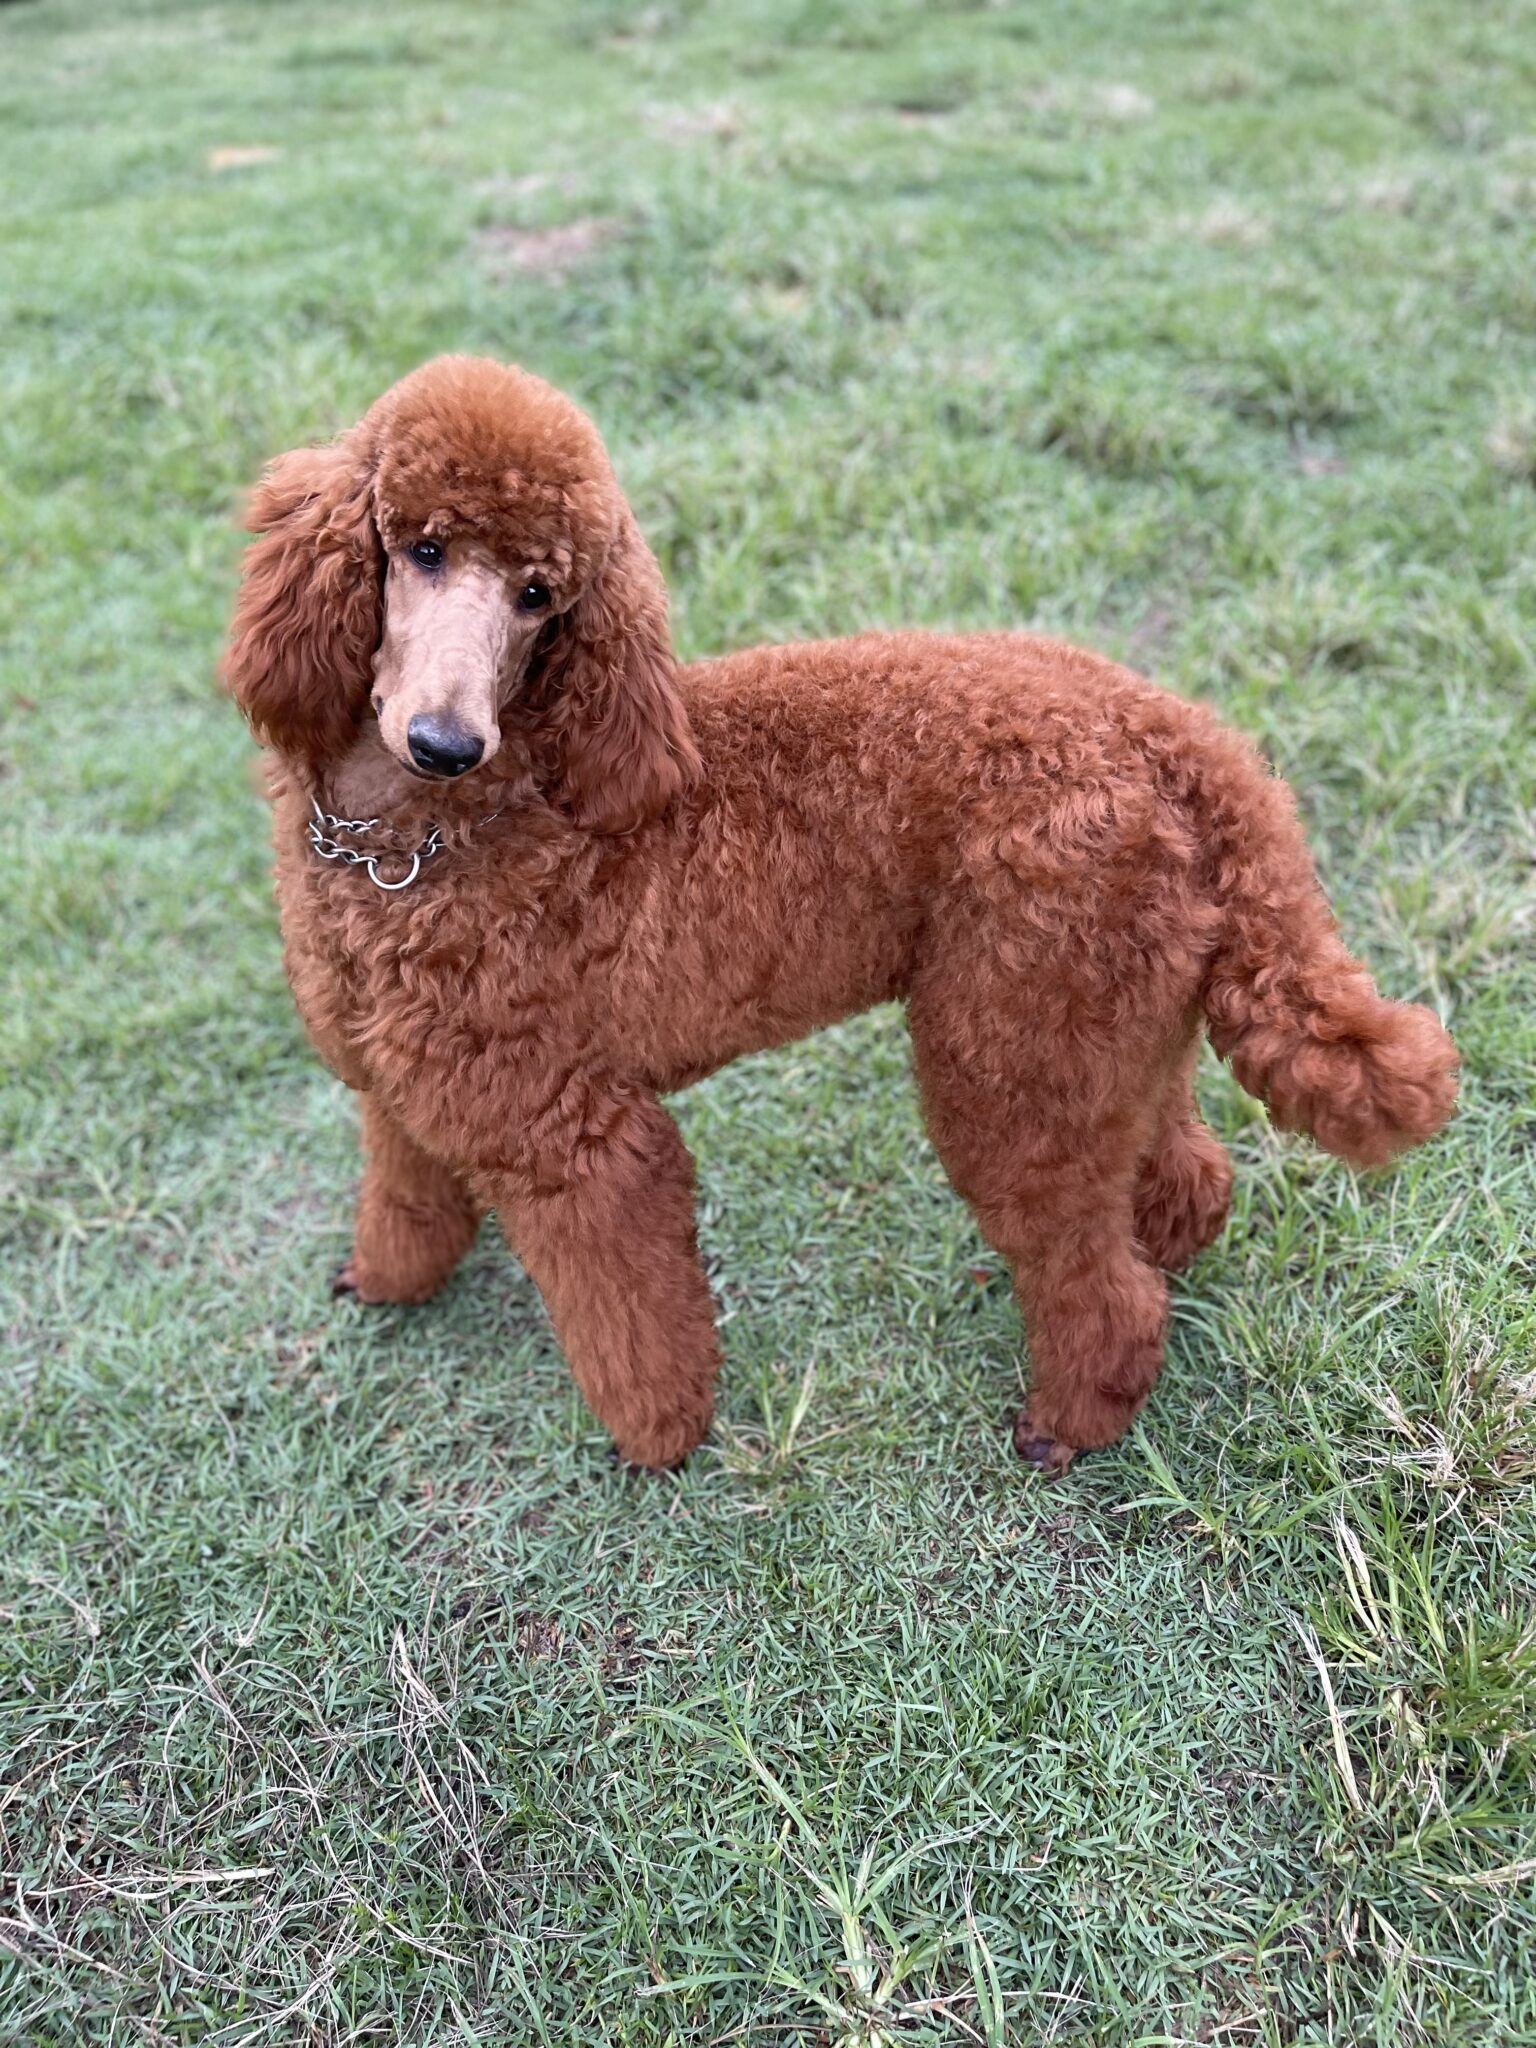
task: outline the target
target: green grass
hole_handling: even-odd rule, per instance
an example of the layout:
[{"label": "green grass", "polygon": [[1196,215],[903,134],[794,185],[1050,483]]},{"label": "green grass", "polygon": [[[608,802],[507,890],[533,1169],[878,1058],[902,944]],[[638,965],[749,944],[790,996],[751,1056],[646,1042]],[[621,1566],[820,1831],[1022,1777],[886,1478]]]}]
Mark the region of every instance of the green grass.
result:
[{"label": "green grass", "polygon": [[[0,2037],[8,2043],[1362,2043],[1536,2042],[1536,1113],[1536,732],[1536,9],[1448,0],[773,4],[17,4],[0,8],[0,854],[6,906],[0,1033]],[[1445,1139],[1377,1181],[1281,1140],[1214,1066],[1202,1092],[1240,1167],[1231,1227],[1177,1292],[1169,1370],[1132,1438],[1045,1486],[1007,1448],[1022,1348],[1006,1285],[922,1140],[895,1012],[730,1070],[681,1102],[728,1352],[717,1434],[675,1480],[625,1479],[572,1392],[529,1285],[490,1232],[439,1303],[399,1314],[329,1302],[357,1168],[351,1106],[304,1048],[283,982],[249,744],[212,678],[238,557],[237,497],[268,453],[331,432],[420,357],[452,347],[518,358],[589,404],[669,574],[684,651],[887,623],[1034,624],[1097,644],[1224,708],[1295,781],[1346,928],[1392,992],[1437,1003],[1465,1051],[1465,1106]],[[554,277],[536,232],[598,220],[610,230]],[[214,172],[222,148],[277,153]]]}]

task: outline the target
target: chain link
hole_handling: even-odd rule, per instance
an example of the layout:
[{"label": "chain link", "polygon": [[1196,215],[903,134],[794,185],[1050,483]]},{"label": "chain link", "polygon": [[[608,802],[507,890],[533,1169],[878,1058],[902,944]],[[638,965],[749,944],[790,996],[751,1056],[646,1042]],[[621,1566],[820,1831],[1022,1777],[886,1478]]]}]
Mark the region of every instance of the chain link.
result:
[{"label": "chain link", "polygon": [[[324,812],[312,796],[312,817],[307,827],[310,844],[321,859],[365,868],[371,881],[382,891],[393,893],[409,886],[419,877],[423,863],[442,848],[441,828],[434,825],[426,839],[408,854],[401,850],[374,852],[347,846],[332,836],[338,832],[357,834],[372,831],[380,820],[346,820]],[[383,880],[378,870],[378,861],[408,859],[410,864],[403,877],[395,881]]]},{"label": "chain link", "polygon": [[[312,816],[307,826],[309,841],[320,859],[365,867],[371,881],[382,891],[392,893],[410,886],[419,876],[423,863],[442,849],[441,827],[434,825],[425,840],[408,853],[400,849],[371,852],[344,844],[334,837],[335,833],[365,834],[377,828],[380,819],[348,820],[325,813],[313,796],[311,800]],[[401,879],[389,882],[380,877],[377,864],[382,860],[409,860],[408,870]],[[479,822],[486,826],[502,814],[500,808]]]}]

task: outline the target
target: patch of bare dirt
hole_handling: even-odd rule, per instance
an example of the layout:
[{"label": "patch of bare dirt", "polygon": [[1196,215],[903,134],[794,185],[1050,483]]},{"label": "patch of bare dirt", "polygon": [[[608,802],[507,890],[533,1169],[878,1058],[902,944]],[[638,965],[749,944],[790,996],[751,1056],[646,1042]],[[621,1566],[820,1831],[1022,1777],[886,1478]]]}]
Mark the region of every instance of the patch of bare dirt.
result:
[{"label": "patch of bare dirt", "polygon": [[1097,87],[1091,97],[1091,105],[1107,120],[1116,124],[1125,124],[1148,119],[1155,111],[1155,100],[1132,84],[1108,83]]},{"label": "patch of bare dirt", "polygon": [[653,104],[645,110],[645,119],[665,140],[680,144],[703,139],[732,140],[741,134],[743,121],[740,110],[724,102],[693,108]]},{"label": "patch of bare dirt", "polygon": [[1365,177],[1351,190],[1342,194],[1340,203],[1378,214],[1405,216],[1414,212],[1422,195],[1421,181],[1412,174],[1388,172]]},{"label": "patch of bare dirt", "polygon": [[628,1676],[641,1667],[651,1646],[641,1638],[631,1617],[620,1614],[606,1631],[587,1621],[569,1630],[554,1616],[522,1610],[514,1618],[514,1643],[521,1656],[529,1662],[567,1662],[584,1653],[592,1657],[606,1677]]},{"label": "patch of bare dirt", "polygon": [[582,179],[573,172],[537,171],[516,176],[500,173],[478,182],[473,188],[476,197],[503,204],[528,198],[544,191],[552,190],[570,198],[582,190]]},{"label": "patch of bare dirt", "polygon": [[1536,483],[1536,406],[1527,405],[1506,412],[1496,421],[1487,438],[1487,451],[1493,464],[1506,474]]},{"label": "patch of bare dirt", "polygon": [[589,216],[556,226],[538,229],[505,225],[484,228],[476,238],[476,249],[496,274],[521,274],[559,283],[620,233],[620,222],[609,217]]},{"label": "patch of bare dirt", "polygon": [[217,174],[267,163],[278,159],[282,153],[280,149],[264,145],[217,146],[207,152],[206,167],[210,172]]},{"label": "patch of bare dirt", "polygon": [[1261,215],[1230,200],[1219,200],[1206,211],[1193,226],[1198,239],[1207,246],[1253,250],[1269,242],[1271,231],[1269,222]]},{"label": "patch of bare dirt", "polygon": [[1127,649],[1131,664],[1141,672],[1146,672],[1153,668],[1173,636],[1177,621],[1172,611],[1163,606],[1152,605],[1128,635]]}]

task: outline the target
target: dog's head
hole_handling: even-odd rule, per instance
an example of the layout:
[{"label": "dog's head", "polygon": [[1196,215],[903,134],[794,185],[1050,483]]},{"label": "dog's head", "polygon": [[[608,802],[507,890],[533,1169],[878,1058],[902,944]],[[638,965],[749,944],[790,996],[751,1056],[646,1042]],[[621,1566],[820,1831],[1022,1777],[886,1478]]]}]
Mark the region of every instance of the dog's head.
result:
[{"label": "dog's head", "polygon": [[553,794],[580,824],[618,832],[657,812],[698,771],[697,755],[675,686],[663,580],[617,486],[599,437],[581,410],[535,376],[484,359],[445,356],[400,381],[338,442],[281,455],[266,471],[251,500],[247,525],[260,536],[248,549],[226,663],[228,685],[261,740],[315,766],[346,751],[369,715],[400,766],[425,778],[460,778],[490,762],[512,729],[551,779]]}]

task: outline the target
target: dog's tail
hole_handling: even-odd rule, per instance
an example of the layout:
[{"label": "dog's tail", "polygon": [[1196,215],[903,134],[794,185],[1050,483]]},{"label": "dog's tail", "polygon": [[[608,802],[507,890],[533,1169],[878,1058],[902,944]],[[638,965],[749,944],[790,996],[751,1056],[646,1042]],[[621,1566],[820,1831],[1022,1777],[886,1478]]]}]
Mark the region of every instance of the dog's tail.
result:
[{"label": "dog's tail", "polygon": [[1429,1008],[1392,1002],[1379,995],[1366,969],[1346,951],[1319,885],[1288,790],[1241,740],[1225,732],[1213,735],[1214,771],[1200,778],[1213,864],[1211,893],[1222,921],[1201,995],[1212,1041],[1245,1090],[1265,1102],[1280,1128],[1310,1133],[1325,1149],[1358,1166],[1376,1166],[1435,1134],[1455,1106],[1458,1057],[1449,1035]]}]

